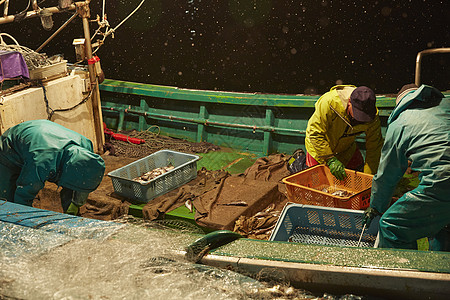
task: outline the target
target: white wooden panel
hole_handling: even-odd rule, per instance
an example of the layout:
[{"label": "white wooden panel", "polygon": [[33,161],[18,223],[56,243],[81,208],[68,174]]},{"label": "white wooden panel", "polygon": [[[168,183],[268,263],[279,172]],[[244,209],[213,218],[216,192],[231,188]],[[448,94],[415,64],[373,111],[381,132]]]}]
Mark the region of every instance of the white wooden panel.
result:
[{"label": "white wooden panel", "polygon": [[[2,98],[2,105],[0,105],[0,134],[15,125],[25,121],[39,119],[47,119],[46,105],[44,99],[44,93],[42,87],[32,87],[15,93]],[[49,105],[53,110],[69,108],[81,102],[87,94],[83,94],[83,80],[78,76],[68,76],[50,81],[44,84]],[[90,139],[93,143],[94,149],[98,149],[93,117],[91,99],[72,110],[64,112],[56,112],[53,116],[51,120],[83,135]]]}]

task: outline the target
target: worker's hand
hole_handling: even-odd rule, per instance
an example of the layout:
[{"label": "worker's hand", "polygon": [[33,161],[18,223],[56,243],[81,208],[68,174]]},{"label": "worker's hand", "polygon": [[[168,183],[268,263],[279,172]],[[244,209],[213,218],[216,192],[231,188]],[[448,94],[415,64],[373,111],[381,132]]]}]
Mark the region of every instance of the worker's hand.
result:
[{"label": "worker's hand", "polygon": [[363,225],[366,225],[366,228],[370,227],[370,225],[373,219],[374,218],[380,214],[377,210],[371,207],[369,207],[364,211]]},{"label": "worker's hand", "polygon": [[328,159],[326,163],[329,168],[330,168],[330,172],[339,180],[343,180],[347,175],[345,171],[345,166],[335,157],[331,157],[333,158]]},{"label": "worker's hand", "polygon": [[65,213],[67,214],[76,216],[78,213],[79,209],[78,205],[77,207],[74,203],[71,203]]}]

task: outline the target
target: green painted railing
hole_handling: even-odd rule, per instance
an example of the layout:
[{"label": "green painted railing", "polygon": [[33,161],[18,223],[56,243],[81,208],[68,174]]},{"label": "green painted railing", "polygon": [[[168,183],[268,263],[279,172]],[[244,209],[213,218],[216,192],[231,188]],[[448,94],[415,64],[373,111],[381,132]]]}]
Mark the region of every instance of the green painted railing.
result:
[{"label": "green painted railing", "polygon": [[[113,80],[105,80],[100,86],[104,119],[109,128],[119,131],[135,129],[139,131],[158,129],[163,134],[198,142],[206,141],[225,147],[247,151],[263,155],[276,152],[282,152],[289,153],[300,147],[304,147],[304,137],[307,123],[314,110],[314,104],[320,96],[299,94],[295,95],[248,93],[182,89],[182,88],[137,83]],[[384,135],[386,120],[395,104],[395,99],[393,95],[377,95],[377,103],[382,121]]]}]

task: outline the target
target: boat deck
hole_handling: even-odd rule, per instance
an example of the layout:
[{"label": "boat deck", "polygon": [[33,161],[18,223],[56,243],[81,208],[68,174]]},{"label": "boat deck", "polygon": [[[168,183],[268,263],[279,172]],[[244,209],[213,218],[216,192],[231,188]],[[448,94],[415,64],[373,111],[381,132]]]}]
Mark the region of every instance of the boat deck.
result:
[{"label": "boat deck", "polygon": [[[422,251],[317,245],[249,239],[244,238],[214,250],[210,254],[203,258],[202,263],[223,268],[233,269],[245,274],[258,274],[267,270],[276,270],[283,273],[292,285],[312,291],[324,289],[337,293],[346,293],[367,294],[392,298],[403,297],[407,294],[410,299],[421,298],[415,296],[425,292],[431,300],[450,293],[450,253],[442,252],[426,252]],[[246,153],[217,151],[206,154],[201,154],[202,158],[198,163],[198,168],[219,169],[224,168],[235,174],[244,172],[257,158]],[[194,217],[195,213],[191,213],[186,207],[182,206],[166,214],[166,218],[187,221],[195,224]],[[417,184],[417,177],[405,174],[405,179],[410,188]],[[133,204],[130,208],[131,213],[139,213],[141,206]],[[199,236],[192,235],[192,241]]]},{"label": "boat deck", "polygon": [[[421,299],[425,293],[429,299],[442,299],[444,295],[450,294],[450,253],[401,250],[312,245],[284,242],[274,242],[244,238],[214,250],[202,259],[203,264],[229,269],[257,277],[267,273],[272,274],[279,274],[294,287],[312,291],[326,291],[337,294],[353,293],[359,295],[372,295],[384,298],[396,298]],[[199,155],[203,157],[198,162],[198,169],[205,167],[210,170],[219,169],[224,169],[234,174],[240,173],[253,164],[257,157],[246,153],[224,149]],[[189,222],[195,224],[194,213],[189,212],[185,205],[166,214],[166,218],[170,218]],[[134,203],[129,206],[129,214],[137,216],[142,215],[143,204]],[[202,236],[197,234],[185,234],[185,246]],[[105,177],[104,182],[110,184],[100,191],[96,191],[92,196],[99,192],[112,192],[112,186],[109,178]],[[180,249],[179,257],[184,258],[184,251]],[[127,160],[115,158],[123,163],[127,165]],[[116,237],[120,238],[120,231]],[[13,216],[20,219],[20,216]]]}]

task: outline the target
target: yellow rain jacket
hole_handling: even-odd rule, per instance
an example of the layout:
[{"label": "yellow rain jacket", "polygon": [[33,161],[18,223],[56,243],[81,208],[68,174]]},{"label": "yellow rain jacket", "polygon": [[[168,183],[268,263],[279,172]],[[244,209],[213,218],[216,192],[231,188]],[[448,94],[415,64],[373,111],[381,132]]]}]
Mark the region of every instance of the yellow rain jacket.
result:
[{"label": "yellow rain jacket", "polygon": [[306,133],[305,144],[307,152],[318,162],[322,164],[328,159],[334,156],[338,159],[345,165],[350,161],[356,149],[355,137],[365,133],[366,141],[366,156],[364,168],[364,173],[373,174],[377,172],[383,141],[378,110],[374,120],[368,123],[363,123],[352,126],[350,117],[346,111],[351,92],[356,88],[354,85],[338,85],[331,88],[331,90],[320,97],[315,105],[315,111],[308,122]]}]

